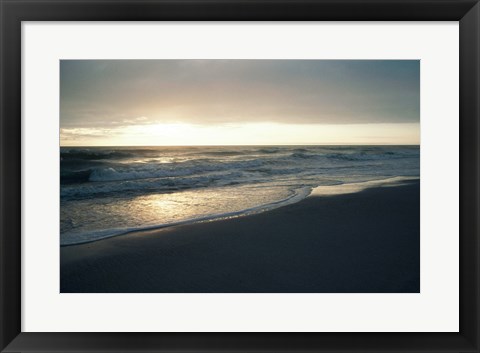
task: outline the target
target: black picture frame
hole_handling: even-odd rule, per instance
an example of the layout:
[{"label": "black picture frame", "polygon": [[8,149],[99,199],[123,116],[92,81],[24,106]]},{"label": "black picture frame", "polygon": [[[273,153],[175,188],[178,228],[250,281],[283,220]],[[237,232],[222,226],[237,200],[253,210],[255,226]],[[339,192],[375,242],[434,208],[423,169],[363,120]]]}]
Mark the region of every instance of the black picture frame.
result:
[{"label": "black picture frame", "polygon": [[[478,240],[479,190],[479,94],[480,6],[478,0],[222,0],[0,0],[1,29],[0,44],[1,58],[0,131],[1,135],[0,160],[0,224],[1,228],[0,279],[1,318],[0,325],[0,351],[5,352],[147,352],[328,352],[350,351],[355,352],[479,352],[479,244]],[[22,165],[21,160],[21,21],[150,21],[154,20],[213,21],[404,21],[459,21],[460,33],[460,267],[460,333],[134,333],[21,333],[21,194]]]}]

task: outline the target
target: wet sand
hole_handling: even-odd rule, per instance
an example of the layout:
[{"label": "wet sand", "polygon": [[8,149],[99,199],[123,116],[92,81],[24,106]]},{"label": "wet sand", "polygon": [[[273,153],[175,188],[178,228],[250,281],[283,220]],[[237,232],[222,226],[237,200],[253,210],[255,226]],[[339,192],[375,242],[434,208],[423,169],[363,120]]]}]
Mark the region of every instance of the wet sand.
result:
[{"label": "wet sand", "polygon": [[350,194],[326,196],[312,196],[300,202],[260,214],[128,234],[91,243],[60,248],[61,272],[61,292],[109,292],[132,293],[136,292],[259,293],[391,293],[420,292],[420,197],[418,181],[409,181],[400,186],[377,187]]}]

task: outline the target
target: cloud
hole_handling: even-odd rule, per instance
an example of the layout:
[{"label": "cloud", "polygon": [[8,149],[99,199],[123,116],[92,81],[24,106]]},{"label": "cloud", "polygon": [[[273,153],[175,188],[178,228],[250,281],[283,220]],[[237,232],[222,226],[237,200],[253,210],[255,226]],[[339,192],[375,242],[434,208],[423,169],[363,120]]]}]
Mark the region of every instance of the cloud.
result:
[{"label": "cloud", "polygon": [[103,139],[108,136],[119,135],[119,131],[116,129],[89,128],[88,128],[60,128],[60,141],[73,141],[87,139]]},{"label": "cloud", "polygon": [[101,128],[121,126],[178,122],[211,125],[234,123],[267,122],[294,124],[335,124],[410,123],[419,121],[419,61],[290,60],[62,60],[61,65],[61,128]]}]

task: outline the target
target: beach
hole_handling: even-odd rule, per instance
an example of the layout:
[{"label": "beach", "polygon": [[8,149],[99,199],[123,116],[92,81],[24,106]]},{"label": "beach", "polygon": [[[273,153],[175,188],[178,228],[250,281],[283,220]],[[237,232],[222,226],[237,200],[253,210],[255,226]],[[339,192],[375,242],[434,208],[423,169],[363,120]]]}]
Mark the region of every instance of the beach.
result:
[{"label": "beach", "polygon": [[84,243],[132,232],[231,216],[246,215],[295,203],[309,195],[313,188],[347,185],[397,178],[419,178],[419,146],[176,146],[151,146],[147,147],[69,147],[61,149],[60,202],[60,246]]},{"label": "beach", "polygon": [[420,185],[418,180],[410,180],[395,186],[372,187],[356,192],[323,196],[313,195],[299,202],[257,214],[228,219],[189,224],[148,231],[140,231],[83,244],[60,247],[60,289],[62,293],[105,293],[109,292],[130,293],[342,293],[418,293],[420,289]]}]

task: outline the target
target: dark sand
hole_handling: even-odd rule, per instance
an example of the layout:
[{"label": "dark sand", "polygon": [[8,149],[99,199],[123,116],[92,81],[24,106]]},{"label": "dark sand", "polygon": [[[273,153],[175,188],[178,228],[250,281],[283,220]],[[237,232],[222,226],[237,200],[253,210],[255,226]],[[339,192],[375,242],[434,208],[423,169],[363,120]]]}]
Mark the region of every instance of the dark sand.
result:
[{"label": "dark sand", "polygon": [[133,233],[91,243],[61,248],[61,292],[236,292],[240,293],[305,292],[383,292],[420,292],[420,201],[418,180],[402,186],[372,188],[357,193],[325,197],[312,196],[298,203],[260,214],[232,219],[187,225],[153,231]]}]

